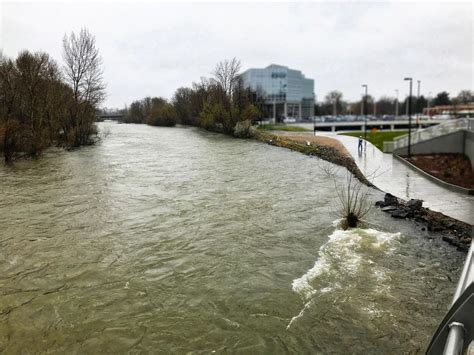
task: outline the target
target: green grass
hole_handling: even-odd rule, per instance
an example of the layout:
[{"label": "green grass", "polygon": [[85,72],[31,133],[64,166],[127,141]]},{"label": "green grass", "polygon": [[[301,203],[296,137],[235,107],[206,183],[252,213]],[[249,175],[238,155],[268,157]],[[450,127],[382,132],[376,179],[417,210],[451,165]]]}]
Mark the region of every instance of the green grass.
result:
[{"label": "green grass", "polygon": [[[393,141],[393,139],[399,136],[407,134],[407,131],[386,131],[382,132],[378,131],[375,133],[371,133],[369,130],[367,133],[367,140],[371,143],[375,145],[378,149],[383,150],[383,141]],[[340,133],[340,135],[344,135],[356,137],[360,136],[364,137],[364,132],[358,131],[356,132],[352,132]]]},{"label": "green grass", "polygon": [[296,126],[290,126],[283,124],[263,124],[256,127],[260,130],[270,131],[274,130],[279,131],[293,131],[298,132],[305,131],[309,131],[309,130],[302,127]]}]

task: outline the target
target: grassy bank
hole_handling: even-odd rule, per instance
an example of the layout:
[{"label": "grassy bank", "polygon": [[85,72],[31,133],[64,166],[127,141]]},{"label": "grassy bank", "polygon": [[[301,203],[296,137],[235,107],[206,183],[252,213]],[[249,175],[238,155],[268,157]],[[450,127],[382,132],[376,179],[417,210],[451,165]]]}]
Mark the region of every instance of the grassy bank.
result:
[{"label": "grassy bank", "polygon": [[[367,140],[378,148],[378,149],[383,150],[383,141],[393,141],[393,139],[399,136],[407,134],[407,131],[388,131],[384,132],[378,131],[374,133],[370,132],[367,133]],[[345,135],[354,137],[358,137],[360,136],[364,137],[364,132],[360,131],[352,132],[340,133],[340,135]]]},{"label": "grassy bank", "polygon": [[264,131],[285,131],[298,132],[307,131],[309,130],[302,127],[296,126],[290,126],[283,124],[262,124],[257,127],[257,129]]}]

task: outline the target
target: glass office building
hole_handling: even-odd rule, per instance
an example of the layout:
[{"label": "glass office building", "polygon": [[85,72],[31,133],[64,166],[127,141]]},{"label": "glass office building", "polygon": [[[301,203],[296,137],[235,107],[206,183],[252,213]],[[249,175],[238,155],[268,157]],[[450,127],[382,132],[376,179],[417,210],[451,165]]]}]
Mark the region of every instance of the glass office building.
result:
[{"label": "glass office building", "polygon": [[279,120],[285,117],[292,117],[297,119],[306,118],[311,118],[314,114],[314,105],[315,101],[314,88],[314,80],[305,78],[301,71],[291,69],[285,66],[272,64],[265,68],[261,69],[249,69],[241,74],[243,84],[264,97],[265,103],[273,119]]}]

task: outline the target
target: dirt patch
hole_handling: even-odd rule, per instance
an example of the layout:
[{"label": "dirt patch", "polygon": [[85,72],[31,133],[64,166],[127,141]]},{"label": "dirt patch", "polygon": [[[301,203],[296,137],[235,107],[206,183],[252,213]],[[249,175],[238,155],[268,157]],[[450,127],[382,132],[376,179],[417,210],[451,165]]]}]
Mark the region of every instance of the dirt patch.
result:
[{"label": "dirt patch", "polygon": [[341,142],[335,139],[327,137],[313,136],[308,135],[308,136],[295,135],[291,134],[283,134],[287,139],[307,145],[307,142],[320,146],[332,147],[342,156],[349,158],[352,158],[350,154]]},{"label": "dirt patch", "polygon": [[474,189],[474,172],[473,172],[470,160],[464,154],[424,154],[422,155],[414,155],[409,158],[405,156],[403,158],[427,173],[445,182],[465,188]]}]

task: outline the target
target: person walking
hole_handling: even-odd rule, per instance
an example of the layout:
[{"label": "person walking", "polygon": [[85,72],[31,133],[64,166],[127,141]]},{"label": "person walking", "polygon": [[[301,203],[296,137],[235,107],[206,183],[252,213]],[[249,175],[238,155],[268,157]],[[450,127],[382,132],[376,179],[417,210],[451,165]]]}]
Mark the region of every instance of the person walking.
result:
[{"label": "person walking", "polygon": [[360,136],[358,142],[358,150],[359,154],[362,154],[363,147],[362,146],[363,141],[362,136]]}]

